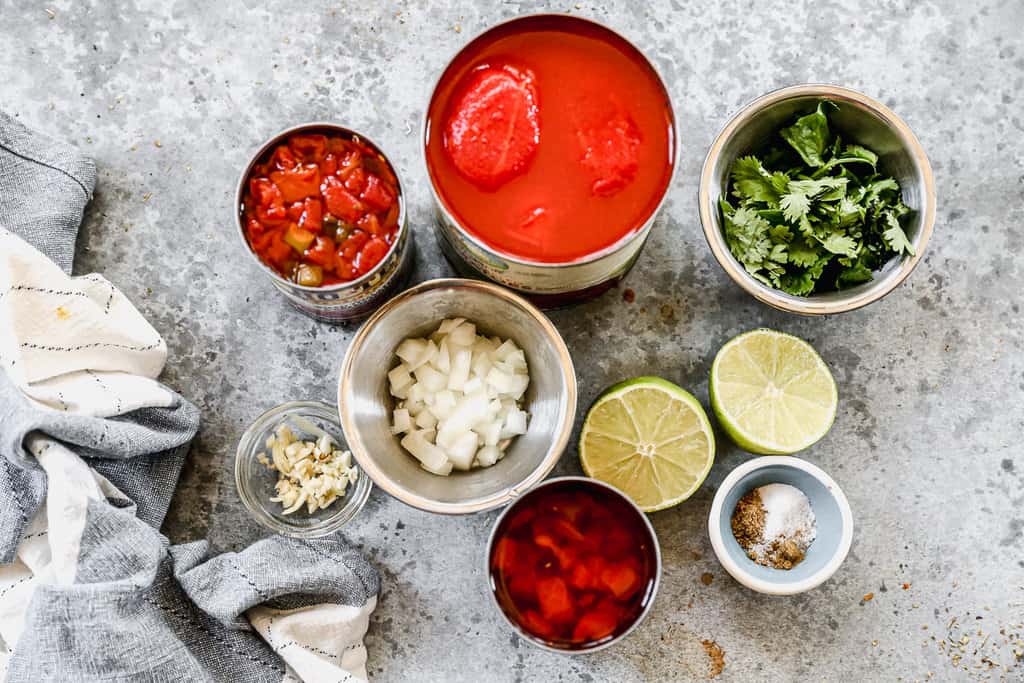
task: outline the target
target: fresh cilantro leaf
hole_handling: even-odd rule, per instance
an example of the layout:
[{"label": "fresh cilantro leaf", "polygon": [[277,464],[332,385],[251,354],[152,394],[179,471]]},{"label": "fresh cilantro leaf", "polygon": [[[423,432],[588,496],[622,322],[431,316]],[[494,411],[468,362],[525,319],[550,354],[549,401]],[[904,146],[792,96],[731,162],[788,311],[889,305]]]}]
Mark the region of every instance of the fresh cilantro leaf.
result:
[{"label": "fresh cilantro leaf", "polygon": [[837,289],[841,289],[871,281],[873,278],[873,270],[861,261],[857,261],[852,265],[842,269],[837,277],[836,283]]},{"label": "fresh cilantro leaf", "polygon": [[879,202],[887,200],[886,193],[899,193],[900,189],[898,183],[892,178],[882,178],[869,183],[865,187],[862,203],[870,206]]},{"label": "fresh cilantro leaf", "polygon": [[[783,195],[780,199],[779,204],[783,212],[784,217],[789,221],[793,223],[799,223],[802,218],[806,217],[810,209],[811,201],[811,197],[798,191],[792,193]],[[797,181],[793,181],[790,185],[792,186]]]},{"label": "fresh cilantro leaf", "polygon": [[788,259],[791,264],[802,267],[809,267],[814,265],[817,261],[819,257],[819,250],[817,246],[812,246],[804,240],[799,240],[790,243],[788,251]]},{"label": "fresh cilantro leaf", "polygon": [[780,131],[782,138],[797,152],[807,165],[816,168],[821,166],[825,163],[822,156],[828,143],[829,135],[828,119],[823,110],[825,105],[824,101],[819,103],[817,111],[799,118],[793,125]]},{"label": "fresh cilantro leaf", "polygon": [[892,211],[884,213],[887,226],[883,232],[882,238],[891,250],[898,254],[904,253],[912,255],[915,253],[912,245],[906,235],[898,219]]},{"label": "fresh cilantro leaf", "polygon": [[778,193],[772,181],[772,174],[765,170],[758,158],[751,156],[747,156],[736,160],[732,167],[731,174],[733,182],[733,194],[741,198],[745,198],[757,202],[774,203],[778,201]]},{"label": "fresh cilantro leaf", "polygon": [[856,256],[858,243],[852,238],[836,231],[825,236],[821,241],[822,246],[828,251],[834,254],[841,254],[849,256]]}]

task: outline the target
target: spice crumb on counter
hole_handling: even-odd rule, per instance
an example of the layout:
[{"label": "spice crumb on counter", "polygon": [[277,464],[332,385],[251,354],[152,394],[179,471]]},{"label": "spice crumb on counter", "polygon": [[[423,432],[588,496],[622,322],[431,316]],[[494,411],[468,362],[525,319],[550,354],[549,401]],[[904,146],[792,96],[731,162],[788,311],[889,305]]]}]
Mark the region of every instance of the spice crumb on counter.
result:
[{"label": "spice crumb on counter", "polygon": [[263,451],[256,456],[258,462],[279,473],[279,478],[275,488],[278,495],[269,500],[281,503],[285,508],[282,514],[291,514],[305,505],[309,514],[327,508],[338,499],[345,496],[348,485],[357,481],[358,471],[352,464],[350,451],[335,448],[329,435],[324,434],[316,442],[299,440],[287,425],[282,425],[265,441],[272,454],[270,458]]}]

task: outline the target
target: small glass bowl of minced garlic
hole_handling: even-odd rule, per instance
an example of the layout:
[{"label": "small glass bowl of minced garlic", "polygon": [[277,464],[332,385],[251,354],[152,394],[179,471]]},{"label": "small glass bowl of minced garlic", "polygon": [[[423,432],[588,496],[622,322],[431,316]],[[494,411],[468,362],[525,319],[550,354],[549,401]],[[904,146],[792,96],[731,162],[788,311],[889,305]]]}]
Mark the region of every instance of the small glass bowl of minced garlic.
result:
[{"label": "small glass bowl of minced garlic", "polygon": [[353,518],[366,503],[372,484],[353,459],[345,443],[336,408],[327,404],[313,401],[298,401],[283,404],[269,410],[257,418],[240,439],[235,460],[235,480],[240,499],[256,521],[276,533],[301,538],[316,538],[335,532]]},{"label": "small glass bowl of minced garlic", "polygon": [[767,594],[790,595],[813,589],[831,577],[845,560],[852,542],[853,526],[852,514],[848,501],[836,482],[817,466],[794,456],[762,456],[745,462],[732,471],[721,484],[715,496],[709,517],[709,532],[713,549],[724,569],[739,582],[750,589]]}]

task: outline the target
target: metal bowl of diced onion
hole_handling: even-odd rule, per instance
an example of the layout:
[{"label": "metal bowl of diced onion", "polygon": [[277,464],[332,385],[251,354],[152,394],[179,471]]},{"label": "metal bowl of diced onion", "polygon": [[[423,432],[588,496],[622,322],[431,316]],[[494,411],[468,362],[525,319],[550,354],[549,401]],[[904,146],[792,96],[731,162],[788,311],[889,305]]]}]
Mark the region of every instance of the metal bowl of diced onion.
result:
[{"label": "metal bowl of diced onion", "polygon": [[[576,410],[577,392],[574,366],[565,343],[551,321],[528,301],[499,285],[468,279],[441,279],[424,282],[391,299],[366,321],[350,343],[340,372],[338,402],[340,418],[347,443],[360,467],[377,485],[406,504],[434,513],[465,514],[495,509],[509,503],[541,481],[552,470],[569,442]],[[512,420],[529,417],[518,434],[502,443],[500,457],[487,457],[483,445],[469,468],[440,468],[423,460],[416,444],[410,442],[409,433],[400,433],[405,416],[394,413],[410,400],[393,394],[395,375],[388,376],[402,364],[407,340],[426,338],[438,334],[442,321],[449,332],[464,321],[470,321],[478,334],[510,342],[516,359],[522,350],[530,378]],[[402,443],[417,453],[415,457]]]},{"label": "metal bowl of diced onion", "polygon": [[[351,459],[334,406],[314,401],[295,401],[276,406],[259,416],[241,437],[236,454],[235,479],[240,500],[256,521],[273,532],[300,538],[317,538],[333,533],[352,520],[367,502],[373,483]],[[279,474],[284,462],[323,459],[322,453],[331,453],[330,467],[317,466],[318,475],[308,477],[297,474],[300,468],[294,467],[292,479]]]}]

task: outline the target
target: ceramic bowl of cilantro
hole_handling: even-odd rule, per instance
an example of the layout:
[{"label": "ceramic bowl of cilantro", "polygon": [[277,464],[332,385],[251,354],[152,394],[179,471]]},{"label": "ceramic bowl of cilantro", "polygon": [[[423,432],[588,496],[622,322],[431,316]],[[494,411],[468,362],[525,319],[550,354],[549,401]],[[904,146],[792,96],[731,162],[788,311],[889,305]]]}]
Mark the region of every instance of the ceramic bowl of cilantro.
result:
[{"label": "ceramic bowl of cilantro", "polygon": [[699,194],[699,207],[704,232],[715,257],[734,281],[759,300],[781,310],[808,315],[832,314],[856,309],[880,299],[906,279],[922,257],[933,228],[936,209],[933,176],[927,156],[911,129],[885,105],[856,91],[830,85],[800,85],[774,91],[750,103],[731,119],[713,143],[703,166]]}]

